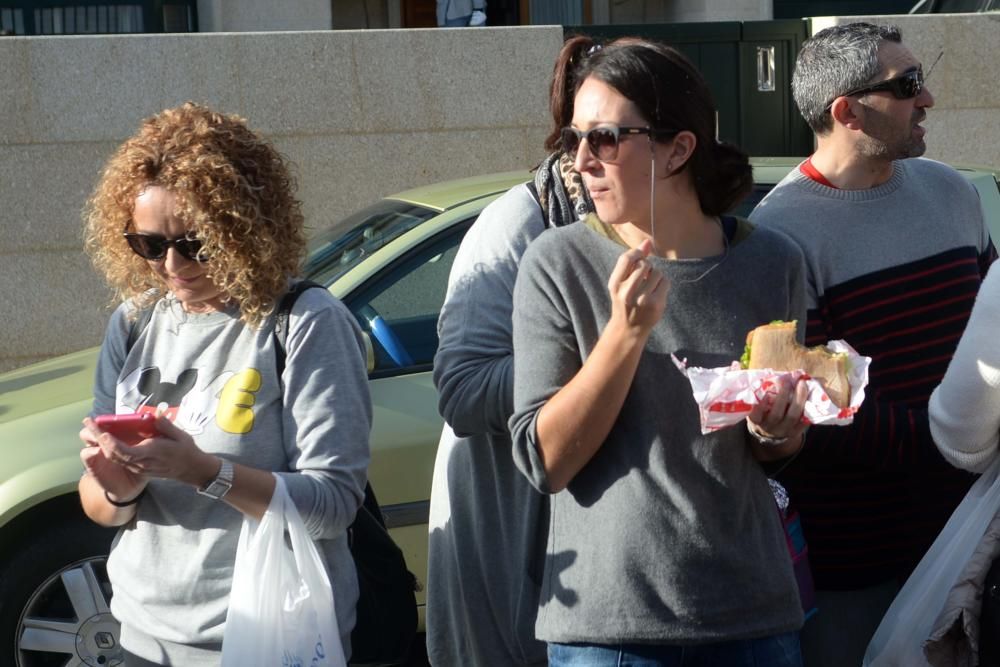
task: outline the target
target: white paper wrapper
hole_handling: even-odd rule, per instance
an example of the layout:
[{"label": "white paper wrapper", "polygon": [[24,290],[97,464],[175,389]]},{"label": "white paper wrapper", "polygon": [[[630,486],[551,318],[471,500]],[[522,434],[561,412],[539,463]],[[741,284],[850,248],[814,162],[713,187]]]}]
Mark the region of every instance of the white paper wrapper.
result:
[{"label": "white paper wrapper", "polygon": [[865,396],[864,390],[868,383],[868,369],[872,359],[860,355],[843,340],[828,341],[826,346],[831,352],[847,352],[849,361],[850,406],[842,409],[833,404],[819,383],[801,371],[786,372],[767,369],[744,370],[736,360],[728,367],[713,368],[687,367],[686,359],[682,361],[672,354],[673,362],[690,381],[695,399],[699,407],[702,434],[706,434],[741,422],[751,411],[754,406],[776,391],[775,381],[783,375],[795,380],[805,376],[810,391],[803,416],[811,424],[846,425],[851,423]]}]

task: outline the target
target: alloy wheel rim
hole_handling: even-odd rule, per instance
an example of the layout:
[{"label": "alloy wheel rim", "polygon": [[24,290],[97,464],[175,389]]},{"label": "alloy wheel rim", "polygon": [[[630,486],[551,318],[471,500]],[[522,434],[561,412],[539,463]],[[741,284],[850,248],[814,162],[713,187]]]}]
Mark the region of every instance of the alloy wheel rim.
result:
[{"label": "alloy wheel rim", "polygon": [[119,642],[120,626],[111,613],[109,605],[111,590],[105,569],[106,557],[96,557],[81,560],[68,565],[45,580],[32,594],[19,617],[16,631],[18,667],[40,667],[51,664],[58,664],[64,667],[118,667],[124,663],[124,655]]}]

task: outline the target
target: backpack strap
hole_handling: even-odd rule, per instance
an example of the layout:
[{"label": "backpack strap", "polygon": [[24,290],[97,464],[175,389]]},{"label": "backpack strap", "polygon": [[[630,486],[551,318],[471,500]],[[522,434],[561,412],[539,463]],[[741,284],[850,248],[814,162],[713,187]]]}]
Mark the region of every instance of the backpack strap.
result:
[{"label": "backpack strap", "polygon": [[274,327],[276,364],[279,381],[283,372],[287,355],[287,343],[290,312],[298,298],[304,291],[313,288],[326,288],[322,285],[310,280],[303,280],[294,284],[281,299],[275,310],[275,322]]},{"label": "backpack strap", "polygon": [[136,343],[138,338],[150,322],[153,313],[154,305],[149,307],[139,310],[135,319],[131,322],[126,341],[126,347],[125,351],[126,357]]},{"label": "backpack strap", "polygon": [[[308,280],[302,280],[293,285],[280,301],[275,311],[275,319],[274,332],[276,343],[275,348],[277,372],[279,377],[279,382],[285,366],[290,311],[300,295],[305,291],[312,288],[326,288],[322,285]],[[366,483],[363,505],[359,508],[358,517],[366,511],[382,530],[386,530],[385,521],[370,483]],[[352,530],[348,537],[353,541]],[[352,523],[352,528],[359,519]]]}]

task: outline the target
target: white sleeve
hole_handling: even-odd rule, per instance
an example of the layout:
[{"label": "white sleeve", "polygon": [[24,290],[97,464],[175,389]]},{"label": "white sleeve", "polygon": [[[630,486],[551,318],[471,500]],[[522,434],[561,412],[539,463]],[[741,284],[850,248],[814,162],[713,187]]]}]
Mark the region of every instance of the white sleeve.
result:
[{"label": "white sleeve", "polygon": [[956,467],[982,473],[997,456],[1000,437],[1000,342],[997,337],[1000,330],[1000,270],[995,263],[980,288],[976,302],[966,329],[941,384],[934,390],[929,403],[930,430],[942,455]]}]

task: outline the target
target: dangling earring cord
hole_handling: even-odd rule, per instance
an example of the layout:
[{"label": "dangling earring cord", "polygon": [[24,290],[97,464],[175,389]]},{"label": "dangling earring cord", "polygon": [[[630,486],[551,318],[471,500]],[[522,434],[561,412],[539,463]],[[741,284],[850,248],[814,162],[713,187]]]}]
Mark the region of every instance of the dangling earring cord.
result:
[{"label": "dangling earring cord", "polygon": [[[658,254],[655,238],[655,179],[656,169],[654,144],[651,137],[649,140],[651,159],[650,178],[650,230],[655,255]],[[667,167],[665,178],[669,178],[672,171],[672,161],[669,161]]]},{"label": "dangling earring cord", "polygon": [[651,158],[650,181],[650,219],[651,235],[653,246],[653,253],[658,255],[655,238],[655,153],[651,135],[649,141]]}]

